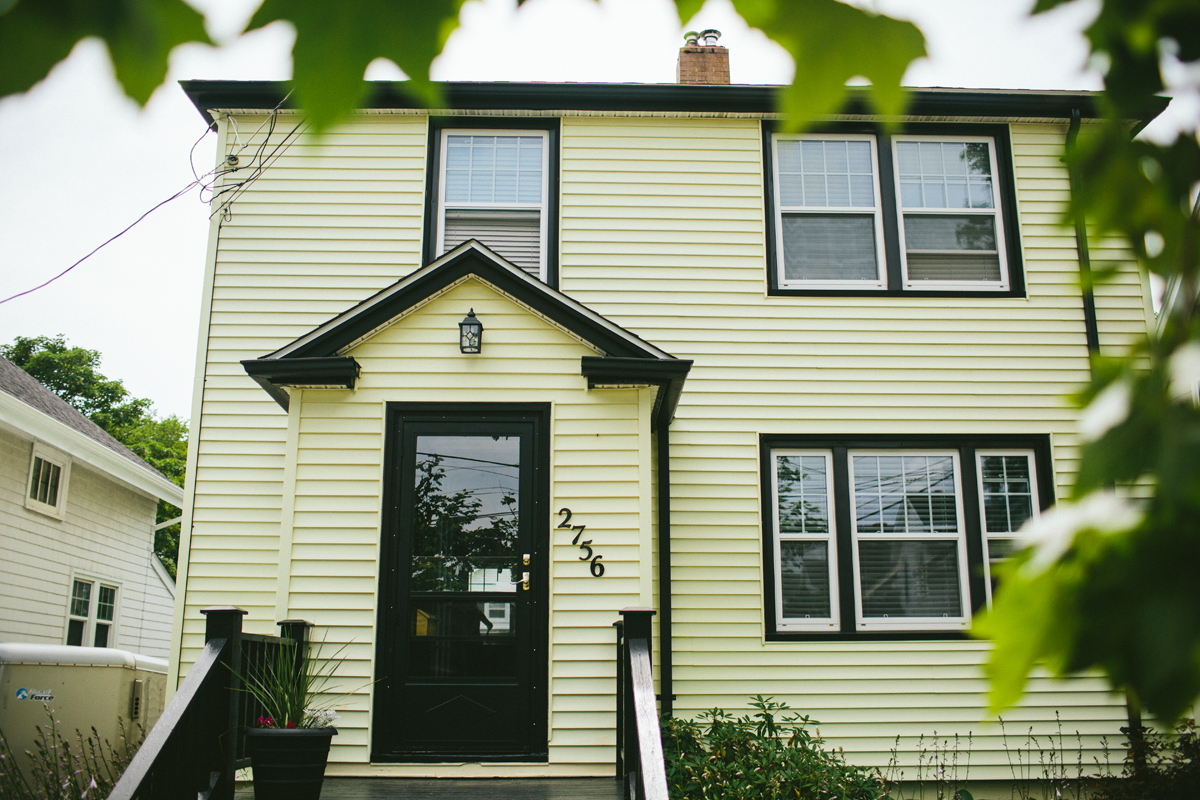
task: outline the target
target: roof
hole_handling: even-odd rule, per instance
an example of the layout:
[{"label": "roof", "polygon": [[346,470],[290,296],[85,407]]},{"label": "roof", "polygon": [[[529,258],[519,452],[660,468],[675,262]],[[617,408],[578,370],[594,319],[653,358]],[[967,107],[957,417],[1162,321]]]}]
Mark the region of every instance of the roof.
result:
[{"label": "roof", "polygon": [[[768,115],[777,112],[776,96],[784,87],[765,85],[705,85],[606,83],[455,82],[437,83],[450,110],[521,111],[596,111]],[[988,90],[949,88],[911,89],[907,117],[987,117],[1033,119],[1069,119],[1076,108],[1085,119],[1101,117],[1100,92],[1033,90]],[[181,80],[181,86],[208,123],[214,122],[213,110],[253,111],[292,107],[285,101],[289,87],[285,83],[262,81]],[[404,82],[372,82],[363,109],[417,109],[423,106],[404,91]],[[861,115],[868,113],[865,91],[851,88],[844,114]],[[1134,125],[1138,131],[1166,108],[1170,98],[1159,97],[1153,111]]]},{"label": "roof", "polygon": [[[182,501],[182,492],[161,473],[140,457],[11,361],[0,356],[0,392],[14,399],[37,415],[0,413],[0,419],[39,438],[47,439],[48,443],[109,472],[115,457],[141,471],[150,474],[149,486],[159,485],[157,491],[141,485],[142,481],[133,481],[134,484],[156,496],[178,504]],[[96,445],[111,455],[90,458],[85,454],[97,452]],[[92,446],[81,449],[70,446],[86,439]],[[160,482],[168,485],[174,492],[161,487]],[[11,402],[4,405],[14,411]]]},{"label": "roof", "polygon": [[472,276],[556,326],[591,344],[603,355],[581,357],[581,375],[588,379],[589,388],[622,385],[657,385],[659,389],[652,425],[671,420],[692,361],[676,358],[528,274],[476,240],[472,239],[297,339],[260,358],[241,361],[245,371],[286,410],[290,398],[283,386],[354,388],[361,366],[345,352],[431,297]]}]

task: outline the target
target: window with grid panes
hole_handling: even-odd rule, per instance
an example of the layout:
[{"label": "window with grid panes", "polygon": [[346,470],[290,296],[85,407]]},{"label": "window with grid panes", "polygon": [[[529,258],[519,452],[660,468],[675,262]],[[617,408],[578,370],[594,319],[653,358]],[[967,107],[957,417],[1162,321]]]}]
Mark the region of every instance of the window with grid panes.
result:
[{"label": "window with grid panes", "polygon": [[32,453],[29,476],[25,499],[25,508],[61,518],[65,507],[70,462],[64,455],[35,442]]},{"label": "window with grid panes", "polygon": [[68,609],[66,644],[73,646],[109,647],[113,645],[116,620],[117,586],[85,578],[74,578]]},{"label": "window with grid panes", "polygon": [[951,634],[965,630],[973,613],[991,601],[991,566],[1010,552],[1018,529],[1054,492],[1037,470],[1038,453],[1048,453],[1048,438],[1015,436],[843,437],[767,435],[763,437],[764,494],[769,504],[769,536],[765,550],[769,636]]},{"label": "window with grid panes", "polygon": [[471,239],[476,239],[509,261],[542,280],[546,279],[547,219],[548,208],[547,161],[548,134],[544,131],[489,131],[443,130],[441,134],[441,170],[438,237],[438,253],[444,253]]}]

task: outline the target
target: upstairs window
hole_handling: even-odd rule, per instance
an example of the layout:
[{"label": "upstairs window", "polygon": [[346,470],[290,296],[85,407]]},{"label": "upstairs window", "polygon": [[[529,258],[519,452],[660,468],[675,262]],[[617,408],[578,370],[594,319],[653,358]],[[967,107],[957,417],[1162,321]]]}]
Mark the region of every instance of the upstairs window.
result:
[{"label": "upstairs window", "polygon": [[903,224],[899,227],[906,288],[1007,288],[1007,267],[1004,249],[1004,232],[996,204],[994,140],[983,137],[894,137],[895,163]]},{"label": "upstairs window", "polygon": [[884,284],[883,229],[876,164],[875,140],[872,136],[800,137],[775,137],[774,144],[778,178],[776,182],[776,250],[781,256],[781,286],[882,288]]},{"label": "upstairs window", "polygon": [[440,194],[437,209],[437,256],[447,252],[471,239],[476,239],[504,258],[542,280],[547,280],[549,196],[549,131],[466,130],[444,129],[441,133]]},{"label": "upstairs window", "polygon": [[61,519],[64,513],[70,467],[69,458],[36,443],[33,448],[29,478],[25,501],[26,508]]},{"label": "upstairs window", "polygon": [[858,122],[833,125],[830,132],[810,135],[779,134],[763,123],[767,173],[769,294],[967,293],[1024,296],[1007,125],[910,124],[897,136]]}]

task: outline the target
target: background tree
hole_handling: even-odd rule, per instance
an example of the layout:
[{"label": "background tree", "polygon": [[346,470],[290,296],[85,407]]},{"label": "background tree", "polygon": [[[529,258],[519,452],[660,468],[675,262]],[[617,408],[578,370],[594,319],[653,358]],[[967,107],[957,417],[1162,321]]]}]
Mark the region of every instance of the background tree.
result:
[{"label": "background tree", "polygon": [[[20,367],[127,447],[177,485],[184,486],[188,432],[187,423],[173,416],[158,420],[153,413],[151,400],[131,396],[120,380],[110,379],[99,371],[101,357],[100,352],[79,347],[70,347],[63,335],[52,337],[18,337],[9,345],[0,345],[0,355]],[[176,524],[155,532],[155,551],[171,574],[175,575],[180,525]],[[156,524],[180,517],[180,509],[161,499],[156,512]]]},{"label": "background tree", "polygon": [[[1016,556],[989,615],[976,628],[997,643],[990,666],[995,709],[1016,701],[1032,666],[1040,661],[1060,673],[1099,667],[1115,689],[1125,690],[1159,716],[1173,719],[1200,695],[1200,523],[1200,416],[1181,384],[1200,376],[1200,323],[1196,303],[1200,274],[1200,214],[1192,198],[1200,179],[1200,149],[1193,129],[1164,146],[1130,140],[1130,122],[1145,118],[1163,84],[1162,62],[1177,59],[1195,77],[1200,51],[1200,0],[1101,0],[1099,14],[1086,33],[1105,78],[1105,123],[1071,147],[1068,158],[1074,192],[1064,224],[1086,219],[1095,235],[1120,236],[1142,268],[1173,282],[1179,299],[1167,306],[1162,337],[1144,340],[1125,355],[1093,359],[1093,382],[1077,396],[1085,425],[1079,472],[1068,503],[1041,517],[1029,533],[1036,546]],[[428,68],[457,24],[461,0],[265,0],[247,27],[252,30],[283,19],[295,26],[293,98],[318,133],[351,113],[368,89],[362,80],[366,65],[376,57],[391,58],[412,79],[405,89],[433,106],[439,99]],[[899,82],[910,62],[925,54],[923,38],[915,26],[833,0],[731,0],[745,21],[784,47],[796,62],[796,81],[778,99],[791,131],[843,106],[847,79],[862,76],[872,83],[865,97],[884,117],[902,113],[905,97]],[[0,0],[0,97],[29,88],[86,35],[104,39],[125,92],[143,104],[165,75],[167,54],[177,43],[207,40],[201,15],[179,0],[88,4],[82,0]],[[1137,485],[1145,499],[1137,506],[1106,490],[1115,485]],[[682,22],[691,18],[704,0],[675,0]],[[1038,0],[1035,14],[1078,0]]]}]

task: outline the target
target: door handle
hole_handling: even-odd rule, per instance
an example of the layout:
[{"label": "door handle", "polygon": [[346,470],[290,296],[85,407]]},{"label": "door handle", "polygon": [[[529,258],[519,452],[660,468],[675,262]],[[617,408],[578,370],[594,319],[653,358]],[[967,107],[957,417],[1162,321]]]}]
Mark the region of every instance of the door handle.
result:
[{"label": "door handle", "polygon": [[523,591],[528,591],[530,588],[530,572],[522,572],[522,580],[518,583]]}]

